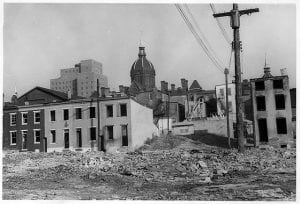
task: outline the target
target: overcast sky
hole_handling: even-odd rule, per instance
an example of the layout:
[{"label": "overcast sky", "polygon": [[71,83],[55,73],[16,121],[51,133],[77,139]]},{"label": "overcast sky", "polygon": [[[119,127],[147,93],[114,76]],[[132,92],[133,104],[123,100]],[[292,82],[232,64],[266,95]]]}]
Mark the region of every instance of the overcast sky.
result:
[{"label": "overcast sky", "polygon": [[[84,59],[93,59],[103,63],[103,73],[108,76],[109,86],[113,89],[118,90],[118,84],[130,85],[130,69],[138,54],[138,47],[142,30],[142,39],[148,59],[153,63],[156,71],[156,86],[160,88],[160,81],[163,80],[180,85],[180,78],[185,78],[189,80],[189,86],[195,78],[204,89],[214,89],[216,85],[224,83],[224,74],[212,64],[187,27],[176,8],[173,4],[15,4],[4,4],[4,40],[3,44],[4,58],[3,76],[5,100],[10,100],[16,85],[19,96],[36,86],[50,88],[50,79],[59,77],[59,70],[63,68],[70,68]],[[249,16],[245,15],[241,17],[241,28],[240,33],[243,47],[242,62],[244,79],[261,77],[263,72],[265,53],[267,53],[267,61],[273,75],[280,75],[280,68],[286,68],[290,79],[290,87],[296,87],[296,7],[292,4],[239,4],[239,9],[259,7],[260,11]],[[230,47],[225,40],[213,16],[209,4],[190,4],[189,7],[203,33],[222,62],[224,66],[228,66],[230,54]],[[218,12],[228,11],[232,9],[232,4],[214,4]],[[228,34],[232,36],[229,18],[225,17],[220,19]],[[234,65],[232,63],[229,71],[233,72]]]}]

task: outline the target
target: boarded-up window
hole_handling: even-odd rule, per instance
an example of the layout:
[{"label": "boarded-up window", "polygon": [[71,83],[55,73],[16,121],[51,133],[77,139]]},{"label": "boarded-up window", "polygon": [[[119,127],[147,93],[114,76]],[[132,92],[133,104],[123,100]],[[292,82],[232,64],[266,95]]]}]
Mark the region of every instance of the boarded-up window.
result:
[{"label": "boarded-up window", "polygon": [[287,134],[287,129],[286,118],[276,118],[277,132],[279,134]]},{"label": "boarded-up window", "polygon": [[263,96],[257,96],[256,98],[257,106],[257,110],[260,111],[265,111],[266,110],[265,97]]},{"label": "boarded-up window", "polygon": [[276,110],[281,110],[285,109],[285,98],[283,94],[277,94],[279,95],[275,95],[275,98]]}]

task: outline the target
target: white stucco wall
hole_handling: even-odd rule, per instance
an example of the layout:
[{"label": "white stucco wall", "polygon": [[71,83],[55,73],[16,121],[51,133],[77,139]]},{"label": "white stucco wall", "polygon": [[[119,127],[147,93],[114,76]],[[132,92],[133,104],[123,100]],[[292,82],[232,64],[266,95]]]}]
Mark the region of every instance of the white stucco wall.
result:
[{"label": "white stucco wall", "polygon": [[152,138],[153,128],[153,110],[147,107],[141,105],[133,100],[132,99],[130,104],[131,108],[131,112],[132,136],[132,146],[135,150],[136,149],[143,145],[145,141],[149,138]]}]

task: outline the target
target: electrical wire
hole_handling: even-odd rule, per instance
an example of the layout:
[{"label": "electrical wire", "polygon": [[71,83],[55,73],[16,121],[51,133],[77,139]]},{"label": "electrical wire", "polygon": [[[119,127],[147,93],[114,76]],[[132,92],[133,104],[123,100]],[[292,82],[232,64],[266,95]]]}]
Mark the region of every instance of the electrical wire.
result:
[{"label": "electrical wire", "polygon": [[175,4],[176,7],[184,21],[196,39],[198,43],[203,49],[206,54],[217,68],[223,73],[224,71],[223,67],[220,64],[216,59],[211,53],[199,35],[190,21],[183,10],[179,4]]},{"label": "electrical wire", "polygon": [[[220,29],[222,34],[227,42],[227,43],[231,45],[232,40],[231,39],[226,31],[223,26],[219,18],[215,18]],[[214,14],[216,14],[217,13],[215,8],[214,4],[210,4],[210,7],[213,13]]]},{"label": "electrical wire", "polygon": [[[211,51],[213,55],[219,63],[220,62],[221,62],[220,58],[218,58],[218,56],[214,50],[211,46],[209,42],[200,28],[197,22],[194,17],[194,16],[190,10],[187,4],[183,4],[186,9],[186,10],[190,16],[194,24],[198,30],[204,42]],[[218,64],[222,64],[224,63],[220,63]]]}]

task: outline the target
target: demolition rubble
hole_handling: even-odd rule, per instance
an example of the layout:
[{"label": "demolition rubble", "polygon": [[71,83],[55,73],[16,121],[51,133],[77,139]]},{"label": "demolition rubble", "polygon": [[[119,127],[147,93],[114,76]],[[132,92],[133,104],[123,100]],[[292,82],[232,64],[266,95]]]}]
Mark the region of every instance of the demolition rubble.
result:
[{"label": "demolition rubble", "polygon": [[76,152],[50,153],[22,153],[6,154],[3,159],[3,199],[108,199],[169,200],[295,200],[296,180],[296,153],[294,149],[289,150],[268,148],[264,149],[250,149],[241,154],[234,149],[227,149],[209,146],[185,137],[175,136],[155,137],[136,152],[120,152],[112,153],[94,152],[80,153]]}]

